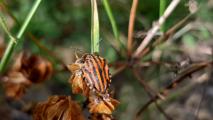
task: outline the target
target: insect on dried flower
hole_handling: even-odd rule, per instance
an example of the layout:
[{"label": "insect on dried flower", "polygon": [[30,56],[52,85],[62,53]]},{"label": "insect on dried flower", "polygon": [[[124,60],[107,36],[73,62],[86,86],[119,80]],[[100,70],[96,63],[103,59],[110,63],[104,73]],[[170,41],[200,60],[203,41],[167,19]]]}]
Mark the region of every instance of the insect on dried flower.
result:
[{"label": "insect on dried flower", "polygon": [[98,55],[94,54],[86,54],[79,58],[78,58],[74,64],[68,65],[68,69],[74,74],[71,77],[70,82],[72,86],[72,89],[73,93],[79,94],[83,94],[85,96],[89,98],[89,108],[91,113],[112,114],[113,111],[118,104],[119,102],[116,100],[111,98],[108,91],[109,91],[109,87],[111,82],[111,76],[109,72],[109,68],[107,63],[106,60]]},{"label": "insect on dried flower", "polygon": [[[84,92],[87,87],[92,91],[98,95],[103,96],[107,94],[108,94],[108,90],[111,80],[111,78],[109,72],[109,68],[105,59],[97,55],[93,54],[86,54],[81,57],[82,58],[77,59],[75,63],[70,65],[68,65],[69,70],[73,73],[72,77],[71,77],[70,81],[72,84],[72,88],[77,88],[77,87],[83,91]],[[80,92],[75,92],[77,93],[82,93]],[[86,86],[84,84],[85,82]],[[75,89],[73,90],[75,91]]]}]

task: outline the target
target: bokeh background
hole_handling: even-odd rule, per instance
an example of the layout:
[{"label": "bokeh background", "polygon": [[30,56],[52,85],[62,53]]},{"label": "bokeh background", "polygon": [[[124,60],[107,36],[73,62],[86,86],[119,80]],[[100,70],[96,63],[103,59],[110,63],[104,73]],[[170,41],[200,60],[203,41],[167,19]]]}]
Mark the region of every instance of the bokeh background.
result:
[{"label": "bokeh background", "polygon": [[[24,97],[19,101],[8,101],[4,99],[4,92],[1,87],[0,110],[0,115],[2,120],[28,120],[32,119],[31,114],[22,111],[23,106],[27,107],[28,103],[33,102],[43,101],[52,95],[71,95],[73,99],[82,104],[85,98],[79,95],[73,95],[68,81],[70,76],[70,72],[61,69],[61,63],[70,64],[75,61],[75,52],[81,54],[90,52],[91,11],[90,0],[43,0],[38,10],[27,28],[26,33],[31,33],[36,37],[36,41],[43,45],[57,57],[57,59],[44,50],[39,48],[35,41],[26,34],[22,38],[17,46],[15,53],[22,51],[28,51],[32,53],[40,55],[50,60],[54,66],[54,75],[48,80],[41,84],[34,85],[29,89]],[[168,62],[182,64],[176,68],[175,64],[169,67],[162,64],[150,64],[139,69],[140,74],[146,82],[156,91],[160,90],[171,82],[178,74],[184,68],[191,63],[202,61],[208,61],[212,60],[213,32],[213,0],[197,0],[198,10],[195,14],[188,19],[186,23],[171,36],[167,42],[156,47],[150,54],[146,55],[138,66],[143,66],[143,63],[151,61],[160,61],[164,63]],[[99,15],[100,23],[100,55],[106,58],[111,67],[110,71],[113,75],[111,89],[115,95],[115,98],[119,100],[120,104],[114,113],[114,117],[118,120],[133,120],[139,109],[150,99],[140,82],[134,75],[129,68],[117,73],[113,63],[127,61],[126,50],[116,51],[111,45],[119,46],[113,35],[112,28],[101,0],[98,0]],[[165,100],[160,100],[159,103],[164,111],[168,115],[174,120],[213,120],[213,78],[212,67],[208,68],[194,74],[185,80],[169,93]],[[136,49],[146,33],[159,18],[159,0],[139,0],[136,16],[134,34],[134,45],[133,49]],[[4,0],[4,5],[1,3],[0,9],[4,16],[11,32],[16,34],[20,26],[14,21],[13,15],[21,24],[31,8],[34,0]],[[109,0],[110,5],[114,15],[119,31],[120,38],[126,46],[127,41],[129,18],[132,0]],[[181,2],[168,19],[165,25],[167,30],[176,24],[186,16],[190,14],[188,4],[189,0],[181,0]],[[153,104],[140,116],[140,120],[168,120]],[[1,28],[0,30],[0,45],[4,47],[8,41],[8,37]],[[169,4],[172,0],[167,0]],[[123,53],[123,56],[118,55]]]}]

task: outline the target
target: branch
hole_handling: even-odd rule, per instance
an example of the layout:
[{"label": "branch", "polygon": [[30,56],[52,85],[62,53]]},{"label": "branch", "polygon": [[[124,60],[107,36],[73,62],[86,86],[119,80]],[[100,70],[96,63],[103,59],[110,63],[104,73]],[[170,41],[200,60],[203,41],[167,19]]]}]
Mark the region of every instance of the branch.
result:
[{"label": "branch", "polygon": [[157,24],[154,25],[149,31],[147,35],[141,43],[139,47],[136,50],[133,55],[134,59],[135,58],[139,57],[141,53],[146,47],[150,42],[154,36],[155,34],[159,29],[161,25],[165,22],[168,17],[179,3],[181,1],[179,0],[173,0],[167,8],[164,13],[159,19],[157,23]]},{"label": "branch", "polygon": [[136,11],[138,4],[138,0],[133,0],[132,7],[130,13],[129,23],[128,32],[128,43],[127,44],[128,56],[131,56],[132,50],[132,44],[133,38],[134,24],[135,19]]},{"label": "branch", "polygon": [[[164,96],[167,96],[169,91],[172,89],[176,88],[176,86],[185,80],[185,78],[189,77],[192,74],[203,69],[208,66],[213,64],[213,61],[209,62],[202,62],[193,64],[185,70],[182,72],[181,72],[179,76],[173,80],[171,80],[175,82],[173,82],[167,86],[160,92],[158,93]],[[149,106],[151,104],[154,102],[155,102],[161,98],[157,95],[156,96],[149,100],[137,113],[135,117],[135,119],[138,119],[140,116]]]}]

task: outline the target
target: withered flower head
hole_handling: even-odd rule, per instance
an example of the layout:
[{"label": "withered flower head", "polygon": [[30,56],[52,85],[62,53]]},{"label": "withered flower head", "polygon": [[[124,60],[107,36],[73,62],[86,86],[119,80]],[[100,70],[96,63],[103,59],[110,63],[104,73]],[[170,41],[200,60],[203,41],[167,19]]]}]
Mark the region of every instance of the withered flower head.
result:
[{"label": "withered flower head", "polygon": [[25,93],[26,89],[27,88],[33,83],[38,83],[43,81],[49,78],[52,73],[52,65],[50,62],[43,58],[39,56],[31,55],[31,56],[25,53],[20,53],[16,59],[16,60],[7,73],[6,76],[3,77],[3,83],[5,90],[6,96],[10,98],[19,99]]},{"label": "withered flower head", "polygon": [[52,75],[52,71],[53,71],[52,65],[49,61],[45,59],[40,56],[34,55],[30,55],[26,53],[21,53],[17,58],[17,60],[13,66],[12,69],[13,70],[22,72],[30,81],[34,83],[38,83],[43,81],[47,79]]},{"label": "withered flower head", "polygon": [[72,101],[70,97],[64,96],[52,96],[45,102],[41,103],[37,105],[34,111],[33,118],[33,120],[84,120],[84,118],[80,107],[76,102]]}]

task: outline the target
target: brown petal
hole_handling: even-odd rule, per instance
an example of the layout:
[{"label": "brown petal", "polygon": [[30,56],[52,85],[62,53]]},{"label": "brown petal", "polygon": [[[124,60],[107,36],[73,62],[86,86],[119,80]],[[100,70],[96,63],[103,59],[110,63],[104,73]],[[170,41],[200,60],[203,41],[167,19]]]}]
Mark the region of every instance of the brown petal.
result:
[{"label": "brown petal", "polygon": [[72,92],[75,94],[83,94],[84,96],[88,96],[89,92],[89,88],[87,87],[85,82],[84,82],[82,77],[80,75],[76,74],[75,74],[73,75],[72,75],[70,80],[69,81],[71,84],[72,88]]},{"label": "brown petal", "polygon": [[64,96],[53,96],[49,98],[48,101],[41,103],[37,105],[34,111],[33,118],[33,120],[84,120],[84,118],[80,107],[76,102],[72,101],[70,97]]},{"label": "brown petal", "polygon": [[119,103],[118,101],[112,98],[111,98],[107,101],[100,99],[94,98],[90,98],[89,111],[92,113],[108,114],[110,115],[114,111],[116,107]]}]

